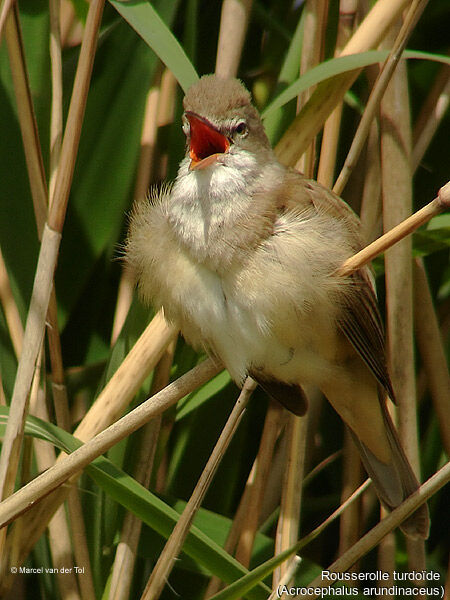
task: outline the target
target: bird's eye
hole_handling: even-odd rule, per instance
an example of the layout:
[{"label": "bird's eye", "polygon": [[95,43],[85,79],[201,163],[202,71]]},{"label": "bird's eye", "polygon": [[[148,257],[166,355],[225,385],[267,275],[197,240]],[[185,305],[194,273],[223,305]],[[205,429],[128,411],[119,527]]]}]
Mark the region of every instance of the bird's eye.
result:
[{"label": "bird's eye", "polygon": [[234,131],[236,133],[240,136],[242,137],[247,135],[248,133],[248,129],[247,125],[245,121],[241,121],[235,126]]},{"label": "bird's eye", "polygon": [[186,137],[190,134],[190,125],[188,120],[183,114],[182,121],[182,130]]}]

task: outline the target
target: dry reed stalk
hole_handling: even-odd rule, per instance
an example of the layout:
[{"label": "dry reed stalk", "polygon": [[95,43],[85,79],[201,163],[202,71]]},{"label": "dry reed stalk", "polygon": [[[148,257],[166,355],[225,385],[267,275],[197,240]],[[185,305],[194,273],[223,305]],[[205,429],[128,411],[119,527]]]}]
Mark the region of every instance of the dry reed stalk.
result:
[{"label": "dry reed stalk", "polygon": [[278,441],[275,447],[271,466],[266,485],[266,491],[264,495],[261,509],[260,522],[260,527],[263,526],[265,521],[272,516],[274,512],[279,507],[281,499],[281,492],[288,452],[288,440],[285,431],[289,418],[290,412],[283,410],[280,417]]},{"label": "dry reed stalk", "polygon": [[[69,573],[67,578],[60,573],[60,568],[73,563],[70,536],[64,509],[61,507],[49,524],[49,541],[53,564],[58,570],[57,580],[61,595],[64,600],[78,600],[79,596],[75,574]],[[45,393],[40,384],[43,351],[41,348],[35,370],[30,395],[30,413],[48,421],[48,415],[45,403]],[[7,553],[2,568],[3,572],[1,593],[5,594],[13,582],[13,578],[6,576],[8,558],[10,565],[20,564],[17,560],[16,546],[20,544],[20,537],[27,534],[21,527],[16,527],[7,539],[13,551]],[[43,471],[55,463],[55,453],[53,447],[39,440],[34,440],[35,456],[38,470]],[[32,453],[32,443],[25,443],[23,452],[22,481],[26,481],[29,476]],[[2,536],[6,533],[6,529],[3,529]]]},{"label": "dry reed stalk", "polygon": [[[178,83],[173,74],[170,70],[166,69],[162,73],[160,88],[160,95],[158,105],[158,110],[157,125],[161,128],[170,125],[173,121],[175,112],[177,93]],[[159,151],[155,157],[154,172],[154,180],[164,180],[167,176],[169,162],[168,149],[164,152]]]},{"label": "dry reed stalk", "polygon": [[97,398],[76,430],[75,435],[84,442],[88,440],[114,422],[119,418],[139,389],[145,379],[150,373],[161,358],[166,348],[176,335],[176,330],[167,324],[161,312],[158,312],[123,361],[113,376]]},{"label": "dry reed stalk", "polygon": [[274,449],[278,435],[280,419],[282,411],[281,408],[274,403],[270,401],[266,416],[263,430],[257,455],[254,462],[255,469],[252,468],[252,476],[251,483],[245,487],[244,494],[248,496],[245,500],[246,512],[246,517],[241,524],[242,525],[235,553],[236,559],[242,564],[248,568],[250,562],[256,535],[260,521],[261,509],[269,472],[271,467]]},{"label": "dry reed stalk", "polygon": [[[294,556],[287,565],[287,568],[283,576],[279,582],[279,587],[287,586],[294,577],[299,567],[302,559],[298,556]],[[274,600],[280,598],[276,588],[275,587],[267,600]]]},{"label": "dry reed stalk", "polygon": [[[298,540],[302,495],[302,487],[304,471],[308,420],[307,414],[302,419],[290,414],[286,431],[288,438],[288,458],[282,490],[280,513],[275,540],[275,554],[279,554],[294,544]],[[285,576],[288,565],[284,563],[274,571],[273,580],[273,588],[278,587],[280,579]]]},{"label": "dry reed stalk", "polygon": [[319,463],[310,471],[306,475],[303,480],[303,485],[307,486],[310,482],[315,477],[323,470],[326,468],[336,460],[343,454],[343,449],[340,449],[328,456]]},{"label": "dry reed stalk", "polygon": [[[20,541],[24,533],[21,527],[15,527],[8,533],[7,540],[7,554],[10,565],[16,565],[21,564],[18,560],[17,548],[20,546]],[[24,485],[30,480],[31,468],[33,457],[33,440],[30,438],[26,438],[23,445],[22,458],[21,478],[20,485]],[[0,596],[9,591],[15,582],[12,576],[8,577],[3,572],[0,581]]]},{"label": "dry reed stalk", "polygon": [[[358,560],[367,553],[380,542],[383,537],[393,530],[420,506],[450,481],[450,461],[422,485],[400,505],[391,512],[364,536],[343,555],[331,564],[327,569],[330,573],[342,573],[346,571]],[[307,588],[321,588],[330,587],[329,583],[320,575],[308,584]],[[317,594],[313,593],[306,596],[312,599],[318,598]],[[294,598],[300,598],[305,596],[298,595]]]},{"label": "dry reed stalk", "polygon": [[[354,491],[361,483],[362,472],[360,458],[350,433],[346,427],[344,433],[343,468],[341,499],[341,503],[348,499]],[[354,502],[342,515],[340,521],[340,529],[338,554],[341,555],[356,542],[359,537],[361,529],[361,507],[359,502]]]},{"label": "dry reed stalk", "polygon": [[[340,102],[333,111],[326,121],[324,127],[321,146],[319,167],[318,167],[317,180],[328,188],[332,188],[336,160],[336,156],[340,129],[343,106],[343,102]],[[356,14],[358,8],[359,0],[340,0],[337,38],[336,43],[335,56],[339,56],[343,48],[350,38],[353,30]]]},{"label": "dry reed stalk", "polygon": [[[131,512],[127,512],[124,519],[113,565],[108,600],[128,600],[134,576],[134,568],[137,555],[137,549],[142,525],[142,521]],[[136,481],[142,484],[145,488],[149,486],[153,463],[161,421],[161,417],[156,417],[144,426],[140,442],[140,447],[133,476]]]},{"label": "dry reed stalk", "polygon": [[1,41],[4,29],[8,15],[13,5],[15,0],[3,0],[3,3],[1,4],[0,19],[0,41]]},{"label": "dry reed stalk", "polygon": [[[313,67],[320,63],[323,58],[326,27],[328,12],[328,0],[306,0],[304,8],[304,29],[302,47],[300,70],[300,75],[303,75]],[[311,143],[303,154],[296,163],[295,168],[303,173],[308,177],[313,177],[316,157],[316,144],[314,138]],[[305,105],[313,93],[312,87],[301,94],[297,100],[297,109],[300,110],[301,106]]]},{"label": "dry reed stalk", "polygon": [[57,304],[55,292],[53,287],[50,298],[48,311],[47,315],[48,317],[47,336],[49,344],[49,352],[52,371],[52,384],[53,402],[56,418],[57,425],[69,431],[70,427],[69,408],[68,403],[67,390],[65,384],[64,365],[63,367],[61,344],[59,333],[57,326]]},{"label": "dry reed stalk", "polygon": [[390,28],[398,19],[411,2],[411,0],[378,0],[371,9],[352,36],[342,51],[341,56],[353,54],[364,51],[377,46],[382,40]]},{"label": "dry reed stalk", "polygon": [[71,100],[62,144],[61,153],[55,185],[54,199],[48,218],[48,227],[60,233],[63,227],[74,170],[79,141],[95,54],[97,39],[105,0],[93,0],[90,4],[74,82]]},{"label": "dry reed stalk", "polygon": [[[112,570],[111,580],[108,600],[128,600],[133,577],[139,539],[143,522],[132,513],[128,512],[125,516]],[[143,427],[139,442],[139,450],[133,474],[134,479],[147,488],[149,487],[158,441],[161,424],[161,415],[152,420]],[[175,348],[174,340],[169,346],[155,368],[152,384],[151,395],[161,391],[168,383],[170,379],[170,374]]]},{"label": "dry reed stalk", "polygon": [[210,359],[206,359],[203,363],[195,367],[160,392],[143,403],[69,455],[65,456],[46,471],[0,503],[0,527],[4,527],[22,513],[30,509],[34,504],[80,471],[96,458],[107,451],[114,445],[138,429],[148,421],[166,410],[187,394],[206,382],[220,371],[223,367]]},{"label": "dry reed stalk", "polygon": [[41,149],[38,136],[36,120],[34,113],[25,60],[24,48],[21,33],[17,6],[15,5],[8,15],[6,23],[5,34],[17,108],[32,198],[38,231],[42,231],[47,215],[47,190]]},{"label": "dry reed stalk", "polygon": [[450,379],[443,342],[424,267],[422,260],[416,260],[414,272],[414,299],[416,308],[415,315],[415,329],[418,347],[420,352],[438,421],[443,445],[448,456],[450,456],[450,425],[449,421],[450,409]]},{"label": "dry reed stalk", "polygon": [[[42,248],[39,256],[38,271],[39,276],[35,279],[23,344],[23,349],[19,363],[2,450],[0,457],[0,498],[6,498],[13,492],[20,456],[25,421],[28,405],[29,392],[33,377],[34,369],[43,339],[45,319],[52,286],[53,271],[48,271],[45,267],[51,255],[57,252],[59,245],[60,235],[45,226],[43,240],[46,239],[46,245]],[[3,547],[0,551],[0,562],[3,562]]]},{"label": "dry reed stalk", "polygon": [[[316,90],[297,118],[295,119],[277,145],[275,151],[281,162],[289,166],[295,165],[298,159],[303,153],[322,126],[326,119],[335,107],[341,100],[360,72],[359,69],[321,83]],[[378,0],[348,42],[342,51],[341,56],[363,52],[375,47],[379,44],[391,26],[398,18],[409,0]]]},{"label": "dry reed stalk", "polygon": [[426,223],[433,217],[450,208],[450,182],[440,189],[436,198],[424,207],[394,227],[346,261],[339,270],[340,275],[345,276],[349,275],[357,270],[371,261],[377,256],[401,240],[406,236],[414,232],[417,228]]},{"label": "dry reed stalk", "polygon": [[[450,379],[447,366],[447,362],[438,320],[434,307],[423,262],[420,258],[415,260],[414,298],[415,306],[420,308],[420,319],[418,310],[415,311],[415,329],[417,340],[433,402],[438,418],[442,441],[448,455],[450,455],[450,426],[447,421],[450,413]],[[450,87],[450,68],[444,67],[440,71],[418,117],[413,134],[414,145],[412,156],[412,169],[416,170],[421,161],[426,150],[449,105]]]},{"label": "dry reed stalk", "polygon": [[69,565],[73,565],[74,561],[72,553],[70,533],[68,526],[64,505],[61,505],[57,510],[48,525],[48,537],[52,558],[52,565],[57,569],[57,579],[61,597],[62,600],[84,600],[85,596],[81,596],[78,586],[77,577],[72,571],[68,573],[63,571]]},{"label": "dry reed stalk", "polygon": [[140,600],[157,600],[166,584],[174,563],[180,551],[196,513],[201,504],[223,456],[239,424],[251,395],[256,387],[256,383],[251,378],[247,378],[237,401],[227,421],[193,492],[187,503],[185,508],[166,543],[162,552],[154,568]]},{"label": "dry reed stalk", "polygon": [[2,378],[1,371],[0,372],[0,406],[6,406],[6,396],[4,391]]},{"label": "dry reed stalk", "polygon": [[85,528],[83,507],[82,506],[78,488],[75,486],[71,486],[67,498],[67,504],[70,522],[74,555],[76,565],[83,568],[83,572],[78,575],[78,583],[80,590],[82,600],[95,600],[95,593],[92,570]]},{"label": "dry reed stalk", "polygon": [[372,242],[381,232],[381,172],[379,124],[378,119],[374,119],[369,132],[366,149],[365,166],[365,178],[361,203],[360,215],[364,238],[368,242]]},{"label": "dry reed stalk", "polygon": [[[25,62],[23,45],[20,33],[19,21],[15,12],[14,26],[9,37],[9,51],[13,73],[15,92],[17,100],[19,118],[25,151],[27,158],[27,166],[32,193],[38,236],[41,239],[47,208],[46,198],[47,190],[41,151],[34,114]],[[62,125],[62,91],[60,50],[58,62],[58,31],[57,26],[58,14],[57,7],[51,4],[50,8],[51,32],[52,86],[58,91],[52,98],[51,156],[54,162],[59,155],[58,134],[60,140]],[[57,366],[53,369],[62,373],[62,362],[56,314],[56,302],[53,292],[50,301],[50,306],[55,306],[48,312],[50,354],[52,359],[52,364]],[[54,108],[55,103],[60,104]]]},{"label": "dry reed stalk", "polygon": [[[390,587],[395,583],[393,574],[396,566],[396,543],[395,532],[389,532],[380,542],[378,546],[377,563],[377,568],[388,575],[388,579],[377,582],[377,588],[383,588]],[[380,506],[380,520],[384,519],[390,512],[381,505]],[[387,595],[380,590],[379,597],[388,600],[392,599],[392,595]]]},{"label": "dry reed stalk", "polygon": [[[0,549],[1,554],[0,565],[0,595],[4,596],[9,589],[12,578],[7,576],[10,571],[10,567],[18,563],[13,562],[15,559],[14,545],[12,552],[6,552],[6,543],[11,541],[15,543],[24,532],[19,528],[7,536],[7,531],[5,527],[0,533]],[[20,476],[20,484],[24,485],[30,478],[33,449],[31,440],[25,440],[22,450],[22,462]],[[42,348],[38,357],[30,394],[30,401],[34,402],[39,390],[42,355]]]},{"label": "dry reed stalk", "polygon": [[[243,527],[248,513],[247,508],[249,496],[244,494],[241,498],[238,508],[234,516],[231,528],[224,545],[224,550],[230,554],[233,554],[239,537],[240,532]],[[217,576],[212,576],[205,591],[204,600],[211,598],[223,588],[223,581]],[[252,470],[247,481],[247,484],[253,482],[254,473],[254,469],[256,469],[256,462],[254,462]]]},{"label": "dry reed stalk", "polygon": [[434,134],[449,106],[450,100],[450,66],[444,65],[439,72],[423,106],[415,124],[413,136],[412,169],[416,170],[422,159],[425,152],[429,145]]},{"label": "dry reed stalk", "polygon": [[[159,91],[157,87],[151,86],[147,94],[140,145],[140,153],[135,185],[134,192],[134,199],[140,199],[146,196],[153,172],[155,147],[156,146]],[[134,278],[130,270],[125,267],[123,268],[118,290],[116,307],[113,322],[111,337],[111,346],[115,343],[120,333],[132,302],[134,283]]]},{"label": "dry reed stalk", "polygon": [[[245,529],[250,509],[249,506],[253,492],[259,457],[257,456],[254,461],[243,492],[224,546],[224,550],[230,554],[234,553],[242,531]],[[271,403],[271,408],[278,411],[277,437],[280,438],[281,446],[285,447],[284,438],[282,434],[289,413],[276,403]],[[213,596],[219,591],[222,586],[222,582],[218,577],[213,576],[208,585],[204,596],[205,600]],[[265,502],[272,489],[273,475],[273,460],[266,486],[266,493],[262,499]],[[263,519],[264,502],[260,509],[260,514],[259,523]],[[271,427],[266,427],[267,417],[264,428],[270,433],[275,425],[274,421]],[[264,430],[259,444],[261,448],[268,445],[262,443],[264,436]],[[275,469],[279,463],[277,460]],[[283,458],[286,453],[282,452]],[[283,473],[284,471],[284,459],[283,462]],[[280,482],[283,478],[279,477]]]},{"label": "dry reed stalk", "polygon": [[[17,14],[15,12],[11,32],[8,36],[8,44],[22,136],[27,160],[27,167],[33,200],[38,236],[41,240],[47,209],[47,190],[41,150],[30,92],[29,81],[24,58],[24,51]],[[57,7],[51,2],[50,7],[51,35],[51,42],[50,46],[52,70],[52,87],[55,91],[52,98],[51,133],[51,163],[55,164],[59,156],[60,142],[62,127],[62,79],[60,48],[58,48],[58,14]],[[56,308],[48,312],[50,353],[52,358],[52,365],[61,363],[60,371],[62,372],[62,363],[56,316]],[[49,303],[56,305],[56,301],[53,292]]]},{"label": "dry reed stalk", "polygon": [[[239,540],[240,533],[244,529],[246,520],[248,515],[248,509],[251,493],[251,489],[254,483],[257,467],[257,459],[254,460],[250,473],[247,479],[245,488],[240,500],[238,507],[234,515],[233,521],[224,545],[224,550],[230,554],[234,554],[237,545]],[[211,577],[204,596],[205,600],[215,595],[221,588],[223,584],[222,580],[216,576]]]},{"label": "dry reed stalk", "polygon": [[[224,545],[224,550],[230,554],[234,553],[239,538],[240,532],[243,528],[248,514],[248,505],[250,498],[250,494],[244,492],[241,497],[237,511],[235,513],[231,527]],[[214,596],[223,586],[223,581],[217,576],[212,576],[205,591],[204,600],[206,600]],[[251,471],[246,483],[246,487],[252,485],[257,465],[256,459],[252,467]]]},{"label": "dry reed stalk", "polygon": [[[399,32],[392,40],[393,44],[388,56],[383,65],[371,93],[356,133],[354,137],[343,167],[333,188],[333,191],[340,196],[348,180],[356,165],[370,130],[371,124],[379,108],[381,100],[396,69],[407,42],[425,7],[429,0],[413,0],[410,6],[405,19]],[[402,72],[404,71],[406,76],[406,71],[403,67]]]},{"label": "dry reed stalk", "polygon": [[[92,406],[88,413],[73,434],[84,441],[90,438],[112,423],[124,410],[160,358],[170,340],[176,335],[176,331],[165,323],[162,313],[158,313],[143,333]],[[67,487],[62,487],[45,499],[19,520],[24,522],[21,526],[27,533],[18,552],[22,562],[45,529],[47,523],[56,509],[65,499],[69,491]]]},{"label": "dry reed stalk", "polygon": [[[62,504],[48,523],[49,542],[53,565],[57,569],[57,578],[62,600],[80,600],[76,576],[74,572],[63,573],[61,569],[74,564],[70,534],[64,507]],[[48,422],[49,417],[45,401],[45,393],[40,384],[40,363],[36,368],[30,401],[30,413]],[[35,438],[33,442],[38,471],[42,472],[54,465],[56,458],[55,448],[47,442]]]},{"label": "dry reed stalk", "polygon": [[50,163],[49,186],[49,207],[52,203],[54,194],[57,167],[59,162],[60,156],[63,132],[63,97],[62,74],[61,40],[60,21],[60,0],[49,0],[50,30],[50,48],[52,91],[50,125]]},{"label": "dry reed stalk", "polygon": [[137,173],[134,192],[134,198],[138,199],[144,197],[147,193],[149,185],[152,179],[154,158],[157,137],[158,123],[158,117],[161,110],[159,106],[160,91],[158,87],[151,86],[147,95],[140,146],[140,153]]},{"label": "dry reed stalk", "polygon": [[[58,567],[60,586],[62,590],[68,586],[68,598],[80,598],[84,600],[95,600],[95,595],[92,574],[84,524],[84,517],[77,487],[71,487],[67,499],[68,512],[70,527],[70,532],[64,506],[60,505],[48,524],[49,538],[49,543],[54,566]],[[35,440],[35,453],[39,471],[43,471],[55,463],[56,457],[53,447],[45,448],[46,444]],[[60,570],[70,564],[75,564],[83,569],[83,573],[79,575],[72,575],[65,581],[66,574]],[[47,421],[49,420],[44,398],[41,398],[39,410],[33,412],[30,406],[30,412]],[[75,584],[78,579],[80,593],[79,595]],[[75,560],[72,557],[72,544]]]},{"label": "dry reed stalk", "polygon": [[[44,225],[41,247],[24,338],[24,350],[19,363],[5,438],[0,461],[0,498],[6,497],[13,491],[15,476],[17,471],[29,390],[32,382],[34,367],[43,338],[46,314],[49,303],[53,277],[61,236],[60,232],[63,222],[69,189],[67,187],[67,195],[56,200],[49,217],[50,225]],[[35,201],[36,219],[39,231],[43,214],[39,212],[45,204],[46,193],[40,148],[36,145],[38,141],[35,122],[30,113],[31,101],[27,84],[19,31],[14,12],[8,19],[7,25],[11,62],[18,84],[16,95],[22,89],[22,94],[18,99],[18,103],[23,102],[23,107],[19,106],[19,112],[24,116],[28,115],[26,128],[21,127],[25,145],[33,149],[27,162],[30,178],[30,184]],[[74,119],[81,121],[86,94],[91,71],[97,31],[100,21],[102,2],[98,0],[91,5],[88,17],[90,28],[80,54],[80,61],[75,83],[72,119],[69,112],[68,127]],[[76,144],[68,143],[69,149],[73,150],[73,157],[66,152],[65,169],[61,169],[62,179],[67,182],[67,169],[72,161],[72,172],[75,159]],[[73,127],[68,129],[69,133],[73,133]]]},{"label": "dry reed stalk", "polygon": [[[24,349],[19,362],[6,432],[2,452],[0,456],[0,498],[6,498],[13,490],[23,436],[23,430],[28,401],[28,396],[33,377],[34,369],[43,338],[47,309],[49,304],[53,278],[60,242],[63,223],[84,109],[104,0],[94,0],[90,5],[86,26],[86,33],[80,53],[65,138],[66,152],[63,145],[63,158],[55,192],[55,201],[49,216],[49,223],[44,225],[41,246],[24,337]],[[40,150],[35,145],[38,141],[34,119],[29,114],[31,103],[26,77],[16,12],[8,16],[7,25],[8,45],[12,50],[10,57],[13,73],[18,72],[16,79],[22,87],[22,95],[17,99],[20,112],[25,116],[28,112],[27,127],[21,131],[26,145],[33,149],[31,155],[33,160],[27,161],[33,198],[36,199],[35,206],[45,206],[46,191]],[[41,214],[35,213],[39,231],[42,218]]]},{"label": "dry reed stalk", "polygon": [[[112,600],[128,599],[133,578],[133,572],[137,554],[137,550],[142,524],[141,520],[131,513],[127,513],[124,520],[121,533],[120,541],[117,548],[111,581],[109,599]],[[141,444],[141,449],[134,476],[136,480],[141,483],[144,487],[148,487],[150,480],[153,463],[161,422],[161,415],[148,423],[145,427]],[[150,455],[146,449],[146,444],[150,444]]]},{"label": "dry reed stalk", "polygon": [[222,78],[236,77],[247,30],[252,4],[252,0],[224,0],[222,6],[215,73]]},{"label": "dry reed stalk", "polygon": [[[8,46],[12,70],[20,124],[27,161],[27,165],[39,238],[41,238],[44,221],[47,212],[46,195],[47,191],[41,151],[34,114],[25,63],[23,45],[20,32],[18,16],[15,9],[11,29],[8,33]],[[49,311],[48,318],[50,335],[49,341],[52,363],[58,362],[62,363],[55,309]],[[61,82],[59,82],[59,95],[57,99],[62,102]],[[55,304],[54,293],[51,297],[50,305]],[[52,48],[52,73],[53,69],[54,48]],[[61,64],[56,76],[61,77]],[[62,105],[59,109],[59,115],[62,119]],[[19,411],[16,411],[16,419],[20,418]],[[61,121],[58,125],[60,131],[62,125]],[[53,77],[53,84],[58,86]],[[57,39],[57,31],[53,37]],[[52,28],[55,20],[53,17]],[[58,148],[55,148],[56,156]]]},{"label": "dry reed stalk", "polygon": [[[398,407],[398,429],[405,451],[416,474],[420,480],[419,443],[417,429],[413,321],[412,241],[409,236],[385,252],[386,310],[387,342],[389,364]],[[412,190],[411,153],[412,135],[409,108],[409,100],[406,65],[401,63],[394,72],[380,105],[382,184],[383,208],[383,222],[385,230],[390,230],[410,215],[412,210]],[[413,541],[407,539],[409,566],[411,570],[420,570],[424,568],[424,540]],[[424,0],[414,0],[398,36],[394,28],[384,41],[386,45],[399,38],[408,20],[412,19],[412,10],[421,12],[424,6]]]},{"label": "dry reed stalk", "polygon": [[83,25],[78,18],[74,6],[70,0],[61,0],[60,20],[61,40],[61,44],[62,48],[78,46],[81,42],[83,35],[84,28]]},{"label": "dry reed stalk", "polygon": [[[357,499],[362,495],[365,490],[371,485],[371,479],[366,479],[365,482],[360,485],[358,489],[354,491],[352,495],[318,526],[308,534],[301,539],[296,545],[296,549],[297,553],[315,539],[332,523],[341,516],[344,511]],[[284,593],[280,598],[282,600],[288,600],[288,594]]]},{"label": "dry reed stalk", "polygon": [[[51,379],[53,402],[57,425],[67,431],[71,430],[69,405],[63,367],[59,332],[52,324],[57,322],[57,312],[56,297],[53,290],[49,305],[48,316],[49,323],[47,327],[47,334],[49,342],[49,351],[52,370]],[[68,514],[72,536],[72,542],[76,565],[83,568],[83,573],[79,573],[77,577],[82,600],[94,600],[95,595],[91,565],[86,535],[83,511],[77,486],[72,486],[69,491],[67,497]],[[59,508],[55,514],[61,512]]]},{"label": "dry reed stalk", "polygon": [[111,332],[111,347],[115,344],[126,320],[130,308],[132,303],[135,283],[135,278],[130,270],[125,265],[122,270],[118,288],[116,304]]},{"label": "dry reed stalk", "polygon": [[[160,94],[158,104],[158,108],[157,123],[158,127],[163,127],[173,123],[176,101],[176,92],[178,85],[178,83],[173,74],[170,70],[166,69],[162,73],[160,88]],[[164,172],[164,177],[167,175]]]},{"label": "dry reed stalk", "polygon": [[0,248],[0,302],[3,310],[11,341],[17,360],[19,358],[22,351],[23,339],[23,327],[20,316],[11,288],[8,274]]}]

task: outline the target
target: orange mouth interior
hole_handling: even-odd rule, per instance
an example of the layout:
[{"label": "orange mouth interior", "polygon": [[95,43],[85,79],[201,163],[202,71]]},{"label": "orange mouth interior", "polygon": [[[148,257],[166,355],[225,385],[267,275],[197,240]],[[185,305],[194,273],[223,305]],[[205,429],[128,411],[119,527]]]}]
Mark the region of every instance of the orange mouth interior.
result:
[{"label": "orange mouth interior", "polygon": [[[190,157],[195,165],[210,157],[227,152],[230,146],[229,140],[210,123],[205,119],[191,112],[185,112],[190,124]],[[212,161],[205,161],[210,165]]]}]

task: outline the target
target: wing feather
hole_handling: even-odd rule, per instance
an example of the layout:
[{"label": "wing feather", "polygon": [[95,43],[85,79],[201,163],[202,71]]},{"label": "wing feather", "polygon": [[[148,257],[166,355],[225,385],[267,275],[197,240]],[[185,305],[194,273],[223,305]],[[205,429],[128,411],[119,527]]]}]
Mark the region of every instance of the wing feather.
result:
[{"label": "wing feather", "polygon": [[391,399],[395,402],[395,396],[387,366],[383,326],[375,294],[366,269],[358,271],[351,276],[354,284],[353,289],[343,300],[343,314],[338,323],[340,328],[350,342],[366,363],[376,378],[387,392]]}]

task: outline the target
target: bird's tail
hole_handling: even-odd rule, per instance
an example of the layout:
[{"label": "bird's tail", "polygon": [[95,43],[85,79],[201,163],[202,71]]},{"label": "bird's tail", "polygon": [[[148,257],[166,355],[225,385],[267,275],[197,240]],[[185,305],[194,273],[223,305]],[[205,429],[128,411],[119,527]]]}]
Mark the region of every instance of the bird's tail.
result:
[{"label": "bird's tail", "polygon": [[[378,495],[383,504],[392,509],[400,504],[419,487],[419,483],[405,454],[387,409],[384,398],[380,395],[380,405],[381,405],[391,452],[391,460],[387,465],[380,461],[355,434],[351,432],[365,468],[372,480]],[[418,538],[427,539],[429,532],[429,514],[427,506],[423,504],[399,526],[405,534],[412,538]]]}]

